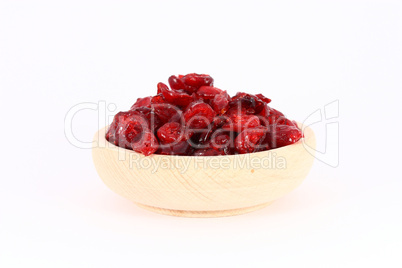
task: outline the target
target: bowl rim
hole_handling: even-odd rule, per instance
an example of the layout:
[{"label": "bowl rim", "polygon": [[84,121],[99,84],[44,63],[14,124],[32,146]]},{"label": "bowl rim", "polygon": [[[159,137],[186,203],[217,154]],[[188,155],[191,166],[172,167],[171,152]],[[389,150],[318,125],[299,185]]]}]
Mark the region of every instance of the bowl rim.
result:
[{"label": "bowl rim", "polygon": [[301,123],[297,122],[298,127],[303,131],[303,137],[296,143],[278,148],[257,152],[252,153],[229,155],[207,156],[192,156],[170,155],[154,154],[147,156],[128,149],[117,146],[107,140],[105,136],[106,132],[110,125],[108,125],[98,130],[95,134],[93,141],[97,142],[96,146],[92,148],[99,148],[99,141],[101,140],[108,144],[105,148],[109,150],[113,150],[138,155],[142,157],[164,157],[162,158],[170,157],[188,159],[186,158],[195,159],[198,157],[205,159],[218,158],[233,158],[240,157],[257,156],[265,154],[269,152],[275,153],[287,150],[291,147],[293,148],[297,146],[304,146],[303,143],[315,139],[314,131],[308,126],[306,126]]}]

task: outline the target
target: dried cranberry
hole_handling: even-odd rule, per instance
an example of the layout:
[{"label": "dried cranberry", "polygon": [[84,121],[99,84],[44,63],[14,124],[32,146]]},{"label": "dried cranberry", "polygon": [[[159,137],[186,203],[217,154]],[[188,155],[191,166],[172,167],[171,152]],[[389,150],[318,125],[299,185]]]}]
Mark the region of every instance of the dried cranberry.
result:
[{"label": "dried cranberry", "polygon": [[158,137],[161,143],[166,144],[187,140],[192,134],[192,132],[186,130],[184,126],[176,122],[170,122],[172,123],[167,123],[158,129],[157,134]]},{"label": "dried cranberry", "polygon": [[144,116],[145,120],[146,119],[150,129],[155,130],[162,126],[164,122],[161,119],[155,112],[154,109],[146,107],[137,107],[130,111],[134,111]]},{"label": "dried cranberry", "polygon": [[152,97],[151,100],[151,105],[154,104],[158,104],[167,103],[167,102],[164,98],[162,93],[158,93],[158,94]]},{"label": "dried cranberry", "polygon": [[254,114],[254,110],[252,109],[248,109],[245,107],[238,106],[234,106],[234,107],[229,108],[225,114],[225,116],[232,117],[230,116],[237,115],[252,115]]},{"label": "dried cranberry", "polygon": [[180,121],[182,117],[182,111],[175,106],[170,104],[152,104],[152,110],[153,108],[155,114],[160,120],[163,124],[169,122],[180,122]]},{"label": "dried cranberry", "polygon": [[203,86],[213,86],[213,79],[211,76],[204,74],[200,74],[192,73],[184,76],[180,79],[184,82],[184,84],[188,86],[185,90],[190,91],[194,92],[198,89]]},{"label": "dried cranberry", "polygon": [[174,91],[169,89],[168,86],[162,83],[158,83],[158,92],[160,92],[168,103],[179,106],[185,107],[190,103],[193,101],[193,97],[189,95],[185,92],[182,90],[176,90]]},{"label": "dried cranberry", "polygon": [[141,136],[142,132],[149,130],[149,125],[146,119],[139,113],[135,111],[130,111],[128,112],[120,112],[116,114],[112,123],[108,130],[106,135],[106,139],[110,142],[118,146],[125,148],[131,148],[131,143],[137,138]]},{"label": "dried cranberry", "polygon": [[136,102],[137,103],[134,103],[130,109],[130,110],[141,107],[148,107],[150,106],[152,97],[150,96],[148,97],[142,98],[138,98]]},{"label": "dried cranberry", "polygon": [[281,117],[277,119],[274,124],[277,125],[282,125],[293,126],[297,126],[297,125],[294,121],[288,120],[290,119],[283,117]]},{"label": "dried cranberry", "polygon": [[167,155],[190,155],[193,153],[193,149],[187,141],[182,141],[180,142],[175,144],[169,145],[160,145],[160,147],[156,152],[156,154]]},{"label": "dried cranberry", "polygon": [[200,130],[195,131],[193,136],[192,134],[191,138],[187,141],[193,148],[197,149],[204,148],[208,147],[209,136],[206,138],[208,130],[204,129],[203,128],[202,132],[197,132]]},{"label": "dried cranberry", "polygon": [[263,109],[261,111],[258,115],[264,117],[266,119],[268,119],[269,113],[269,107],[268,105],[264,105]]},{"label": "dried cranberry", "polygon": [[215,96],[223,92],[221,89],[215,87],[209,86],[201,86],[197,91],[196,93],[198,97],[209,100],[210,99],[214,99]]},{"label": "dried cranberry", "polygon": [[147,131],[143,133],[142,137],[131,142],[131,148],[135,151],[139,153],[141,153],[147,156],[152,154],[155,153],[158,148],[158,142],[156,138],[152,132],[148,131]]},{"label": "dried cranberry", "polygon": [[230,103],[231,108],[232,107],[244,107],[249,110],[253,110],[256,113],[260,113],[264,107],[265,104],[266,103],[254,95],[241,92],[239,92],[233,97]]},{"label": "dried cranberry", "polygon": [[284,117],[284,114],[279,111],[268,106],[267,105],[268,110],[267,111],[267,116],[272,118],[272,122],[271,121],[270,119],[271,124],[272,123],[278,119],[278,118],[283,117]]},{"label": "dried cranberry", "polygon": [[253,115],[238,115],[234,114],[229,117],[230,121],[221,127],[224,129],[237,132],[240,132],[247,128],[252,128],[256,127],[260,125],[260,120],[257,116]]},{"label": "dried cranberry", "polygon": [[222,133],[222,131],[216,131],[212,136],[210,142],[210,147],[214,149],[223,153],[224,154],[228,155],[233,154],[233,145],[234,147],[233,141],[230,135],[225,133]]},{"label": "dried cranberry", "polygon": [[303,136],[302,131],[296,126],[282,125],[278,125],[274,127],[273,127],[270,133],[269,134],[269,144],[271,148],[278,148],[289,145],[295,143],[300,140]]},{"label": "dried cranberry", "polygon": [[199,134],[195,137],[196,138],[191,140],[194,141],[195,141],[195,145],[192,146],[198,148],[202,147],[206,147],[204,146],[200,146],[198,145],[203,145],[208,144],[208,143],[210,140],[212,134],[214,130],[213,128],[209,128],[205,129],[202,129],[202,131],[196,133]]},{"label": "dried cranberry", "polygon": [[205,129],[200,129],[196,130],[197,134],[194,139],[191,140],[196,144],[194,147],[199,148],[198,144],[199,145],[206,144],[209,142],[212,135],[218,128],[220,128],[227,122],[227,118],[223,116],[217,116],[213,118],[213,122]]},{"label": "dried cranberry", "polygon": [[200,101],[195,101],[197,102],[194,102],[189,105],[184,113],[184,118],[185,122],[189,125],[190,128],[199,129],[207,127],[213,120],[215,113],[211,106],[205,103]]},{"label": "dried cranberry", "polygon": [[259,99],[263,101],[267,104],[269,104],[271,101],[272,100],[266,97],[262,94],[256,94],[255,96],[259,98]]},{"label": "dried cranberry", "polygon": [[226,93],[228,92],[224,91],[220,93],[215,95],[211,102],[211,105],[217,114],[224,114],[229,108],[230,96]]},{"label": "dried cranberry", "polygon": [[246,129],[239,134],[236,138],[235,141],[235,147],[237,152],[241,154],[250,153],[254,152],[259,151],[260,147],[260,143],[263,141],[266,136],[268,132],[267,128],[261,126],[254,128]]},{"label": "dried cranberry", "polygon": [[214,129],[221,128],[224,124],[228,122],[228,117],[224,116],[215,116],[213,120],[213,127]]},{"label": "dried cranberry", "polygon": [[211,76],[204,74],[198,74],[192,73],[192,74],[173,76],[169,77],[168,81],[170,86],[173,90],[183,90],[188,93],[191,94],[197,91],[200,87],[205,86],[213,86],[213,79]]},{"label": "dried cranberry", "polygon": [[171,89],[176,90],[185,90],[186,88],[186,87],[182,80],[178,77],[174,75],[173,75],[169,77],[168,81],[171,88]]},{"label": "dried cranberry", "polygon": [[282,116],[270,115],[267,117],[267,119],[270,125],[275,125],[279,123],[277,122],[285,122],[282,120],[286,117]]},{"label": "dried cranberry", "polygon": [[263,125],[268,125],[277,124],[277,122],[282,122],[286,124],[284,120],[285,119],[286,119],[284,115],[279,111],[272,108],[267,105],[265,105],[263,109],[263,110],[258,114],[264,118],[264,119],[261,120]]},{"label": "dried cranberry", "polygon": [[279,117],[280,117],[285,115],[281,112],[273,108],[269,107],[268,106],[269,114],[269,115]]}]

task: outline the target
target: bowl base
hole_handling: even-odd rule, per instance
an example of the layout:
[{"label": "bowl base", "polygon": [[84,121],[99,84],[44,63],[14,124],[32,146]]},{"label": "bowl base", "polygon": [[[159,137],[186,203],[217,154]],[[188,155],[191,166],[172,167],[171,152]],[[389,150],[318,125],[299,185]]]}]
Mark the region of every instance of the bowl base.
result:
[{"label": "bowl base", "polygon": [[201,211],[176,210],[167,209],[149,206],[147,205],[136,203],[136,205],[147,210],[157,213],[161,214],[174,216],[181,217],[206,218],[211,217],[220,217],[233,216],[248,213],[256,210],[261,209],[273,203],[273,201],[271,202],[265,203],[258,205],[250,207],[235,209],[223,210]]}]

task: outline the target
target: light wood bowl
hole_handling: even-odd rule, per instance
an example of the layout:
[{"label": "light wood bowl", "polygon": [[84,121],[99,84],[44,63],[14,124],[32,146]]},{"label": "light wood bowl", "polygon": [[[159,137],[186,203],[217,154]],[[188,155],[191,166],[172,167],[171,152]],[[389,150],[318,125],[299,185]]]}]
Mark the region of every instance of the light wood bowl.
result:
[{"label": "light wood bowl", "polygon": [[[227,156],[196,157],[190,156],[172,156],[158,155],[144,156],[133,151],[118,147],[108,142],[105,138],[106,127],[97,132],[94,138],[93,158],[96,169],[103,182],[112,190],[118,194],[132,201],[142,208],[159,213],[177,216],[190,217],[214,217],[238,215],[256,210],[266,206],[299,186],[307,175],[312,165],[314,156],[307,151],[301,141],[289,146],[257,153]],[[304,131],[304,142],[311,148],[315,148],[315,137],[313,131],[307,127]]]}]

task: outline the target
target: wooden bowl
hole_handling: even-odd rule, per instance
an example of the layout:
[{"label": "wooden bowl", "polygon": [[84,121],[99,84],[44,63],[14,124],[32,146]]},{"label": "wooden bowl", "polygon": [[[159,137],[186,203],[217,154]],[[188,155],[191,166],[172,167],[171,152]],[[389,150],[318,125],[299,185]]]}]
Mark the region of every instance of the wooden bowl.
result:
[{"label": "wooden bowl", "polygon": [[[301,184],[311,168],[314,157],[305,148],[302,141],[285,147],[256,153],[226,156],[197,157],[191,156],[172,156],[158,155],[144,156],[133,151],[118,147],[108,142],[105,138],[106,127],[97,132],[94,138],[93,158],[96,169],[103,182],[112,190],[118,194],[132,201],[141,207],[159,213],[187,217],[213,217],[237,215],[253,211],[264,207],[291,191]],[[315,137],[313,131],[307,127],[304,131],[304,141],[310,148],[315,148]]]}]

